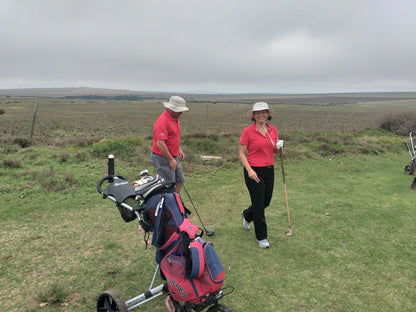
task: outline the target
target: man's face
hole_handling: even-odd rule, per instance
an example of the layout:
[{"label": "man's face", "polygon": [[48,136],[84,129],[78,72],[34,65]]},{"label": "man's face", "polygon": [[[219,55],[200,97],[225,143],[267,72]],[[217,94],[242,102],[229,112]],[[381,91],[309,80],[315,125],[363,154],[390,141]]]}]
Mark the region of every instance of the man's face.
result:
[{"label": "man's face", "polygon": [[175,112],[169,109],[168,110],[169,112],[172,117],[172,118],[176,119],[180,117],[180,114],[181,116],[183,112]]}]

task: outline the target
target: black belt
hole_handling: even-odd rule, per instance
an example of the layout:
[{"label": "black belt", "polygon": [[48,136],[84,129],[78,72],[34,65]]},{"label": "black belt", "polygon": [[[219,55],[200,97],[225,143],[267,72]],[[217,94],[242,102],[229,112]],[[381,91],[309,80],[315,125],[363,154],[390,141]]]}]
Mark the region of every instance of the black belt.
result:
[{"label": "black belt", "polygon": [[252,166],[252,168],[265,169],[273,169],[274,167],[274,165],[266,165],[268,166],[255,167],[257,166]]}]

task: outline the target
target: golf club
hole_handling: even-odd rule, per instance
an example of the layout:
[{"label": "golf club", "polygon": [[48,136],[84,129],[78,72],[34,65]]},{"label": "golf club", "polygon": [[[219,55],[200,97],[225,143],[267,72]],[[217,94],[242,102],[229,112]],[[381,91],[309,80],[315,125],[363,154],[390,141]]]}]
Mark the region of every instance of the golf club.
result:
[{"label": "golf club", "polygon": [[139,177],[145,176],[146,174],[146,176],[149,175],[149,171],[146,169],[144,170],[139,173]]},{"label": "golf club", "polygon": [[185,188],[185,184],[182,185],[185,190],[186,193],[197,215],[207,235],[210,236],[214,234],[215,232],[215,230],[211,229],[206,229],[204,224],[194,204],[186,187]]},{"label": "golf club", "polygon": [[289,228],[284,234],[287,236],[292,236],[291,222],[290,219],[289,209],[287,193],[286,185],[285,181],[285,177],[283,161],[283,153],[282,155],[283,148],[281,148],[279,152],[280,153],[280,157],[281,163],[282,173],[284,188],[286,202],[288,219],[289,227]]}]

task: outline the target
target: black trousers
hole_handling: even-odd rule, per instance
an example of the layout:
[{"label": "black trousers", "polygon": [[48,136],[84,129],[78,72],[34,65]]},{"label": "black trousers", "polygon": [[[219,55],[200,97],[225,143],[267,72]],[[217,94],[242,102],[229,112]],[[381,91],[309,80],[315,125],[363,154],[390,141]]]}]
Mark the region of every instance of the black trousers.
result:
[{"label": "black trousers", "polygon": [[257,240],[262,240],[267,238],[267,226],[265,216],[265,208],[268,207],[271,201],[274,187],[274,166],[269,166],[265,167],[252,167],[257,174],[260,181],[259,183],[249,178],[247,170],[244,167],[244,174],[245,182],[249,192],[251,200],[251,206],[247,209],[243,211],[244,217],[248,222],[254,221],[253,222],[255,229],[255,233]]}]

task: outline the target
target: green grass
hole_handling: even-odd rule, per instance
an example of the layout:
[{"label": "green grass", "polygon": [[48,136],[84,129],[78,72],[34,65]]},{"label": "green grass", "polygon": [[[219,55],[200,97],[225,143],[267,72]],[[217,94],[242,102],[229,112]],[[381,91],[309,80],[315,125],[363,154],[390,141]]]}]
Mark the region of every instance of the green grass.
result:
[{"label": "green grass", "polygon": [[[234,292],[222,301],[237,311],[278,311],[412,311],[416,301],[416,272],[414,268],[416,254],[414,238],[416,234],[414,200],[415,193],[409,188],[413,178],[404,174],[403,168],[409,162],[408,155],[404,153],[388,154],[322,157],[314,160],[285,162],[286,180],[293,234],[290,238],[283,236],[288,224],[280,167],[275,167],[277,172],[275,194],[267,213],[271,249],[262,251],[256,243],[253,231],[247,232],[242,228],[240,211],[248,205],[249,197],[243,181],[241,165],[232,162],[216,166],[190,165],[191,170],[186,170],[187,188],[207,228],[216,229],[215,236],[204,237],[213,243],[226,269],[226,286],[234,286]],[[111,201],[102,199],[95,189],[96,183],[106,170],[106,159],[99,159],[89,156],[82,162],[77,161],[80,150],[66,151],[48,148],[32,147],[25,149],[17,149],[14,153],[20,160],[20,168],[2,167],[0,223],[1,242],[0,287],[0,311],[94,311],[98,295],[108,289],[116,289],[127,300],[145,291],[149,284],[155,267],[153,246],[145,251],[143,239],[137,235],[137,222],[126,223],[122,220],[116,207]],[[144,168],[116,159],[116,172],[132,179]],[[139,311],[166,311],[162,299],[157,299],[141,307]],[[56,178],[56,184],[65,186],[51,189],[52,177]],[[182,194],[185,204],[192,209],[186,194]],[[67,173],[72,173],[71,184],[64,178]],[[198,225],[198,220],[193,213],[191,220]]]},{"label": "green grass", "polygon": [[[181,117],[183,148],[187,156],[183,164],[187,188],[207,228],[216,229],[215,236],[204,237],[213,243],[226,269],[226,286],[234,286],[234,292],[224,298],[224,303],[237,311],[413,311],[416,304],[416,257],[415,192],[409,188],[413,177],[404,174],[404,166],[409,164],[409,156],[402,143],[407,139],[377,128],[381,116],[389,112],[413,110],[415,94],[366,95],[341,95],[270,96],[248,95],[222,96],[189,96],[190,112]],[[126,101],[20,97],[0,97],[0,108],[5,110],[0,120],[0,311],[94,311],[97,297],[107,289],[115,289],[127,300],[145,291],[150,283],[155,267],[153,246],[146,249],[142,237],[137,235],[137,222],[124,223],[114,203],[102,199],[96,190],[96,184],[106,171],[108,152],[116,155],[116,172],[133,181],[143,168],[155,173],[150,161],[152,124],[162,110],[161,102],[165,95],[159,95],[156,100]],[[279,160],[276,167],[276,187],[271,206],[266,210],[271,249],[261,251],[252,232],[246,232],[242,226],[240,211],[248,206],[249,199],[238,158],[238,139],[242,129],[249,124],[246,112],[256,100],[266,100],[277,113],[272,121],[285,141],[285,169],[293,237],[283,236],[289,226]],[[160,297],[144,305],[139,311],[167,311]],[[28,144],[34,105],[37,101],[39,105],[33,141]],[[222,156],[226,161],[201,162],[200,154]],[[184,205],[193,210],[189,200],[183,192]],[[191,221],[199,225],[198,217],[192,213]]]}]

